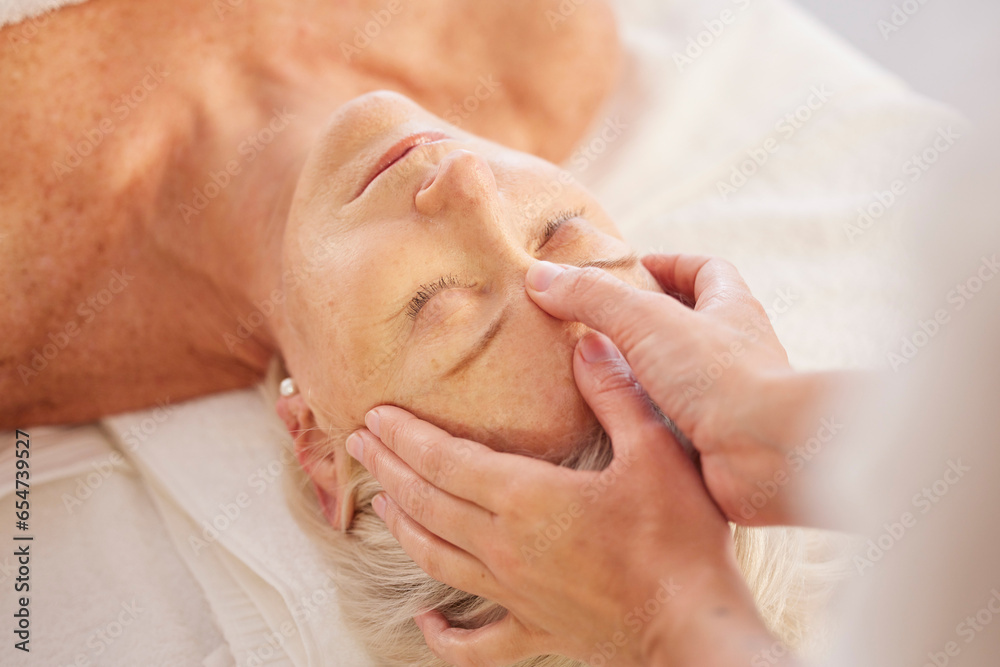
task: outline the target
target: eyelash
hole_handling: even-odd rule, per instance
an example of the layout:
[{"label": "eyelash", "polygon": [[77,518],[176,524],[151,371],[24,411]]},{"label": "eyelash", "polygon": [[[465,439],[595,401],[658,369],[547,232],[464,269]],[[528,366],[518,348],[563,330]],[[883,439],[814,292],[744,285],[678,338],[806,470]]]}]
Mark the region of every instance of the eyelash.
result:
[{"label": "eyelash", "polygon": [[578,209],[566,210],[555,215],[546,222],[542,236],[542,241],[538,247],[539,250],[548,242],[562,224],[577,217],[581,217],[586,213],[583,207]]},{"label": "eyelash", "polygon": [[[454,287],[470,287],[471,285],[463,284],[459,278],[453,275],[447,275],[434,282],[421,285],[416,294],[407,306],[407,316],[414,321],[421,310],[435,294],[444,289]],[[539,250],[548,242],[562,224],[577,217],[584,216],[585,208],[562,211],[546,221],[542,237],[542,241],[538,247]]]},{"label": "eyelash", "polygon": [[422,308],[437,292],[450,287],[458,287],[463,286],[461,282],[456,276],[450,275],[441,278],[435,282],[422,285],[407,307],[407,314],[411,319],[415,319]]}]

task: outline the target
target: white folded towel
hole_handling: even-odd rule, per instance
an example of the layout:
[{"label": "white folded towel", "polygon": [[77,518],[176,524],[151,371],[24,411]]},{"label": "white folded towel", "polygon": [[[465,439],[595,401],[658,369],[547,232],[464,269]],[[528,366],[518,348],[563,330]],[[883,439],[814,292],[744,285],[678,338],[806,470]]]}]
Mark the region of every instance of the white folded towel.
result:
[{"label": "white folded towel", "polygon": [[[10,24],[26,21],[32,25],[26,29],[39,29],[47,19],[42,15],[68,5],[80,4],[86,0],[0,0],[0,27]],[[29,38],[34,35],[30,32],[22,36]]]},{"label": "white folded towel", "polygon": [[157,422],[155,410],[123,415],[105,420],[130,460],[144,475],[182,558],[202,585],[238,665],[270,664],[323,665],[351,667],[366,664],[362,653],[342,627],[327,567],[316,544],[298,527],[286,500],[284,482],[287,466],[298,464],[283,445],[288,434],[261,392],[250,390],[222,394],[172,407],[169,415]]}]

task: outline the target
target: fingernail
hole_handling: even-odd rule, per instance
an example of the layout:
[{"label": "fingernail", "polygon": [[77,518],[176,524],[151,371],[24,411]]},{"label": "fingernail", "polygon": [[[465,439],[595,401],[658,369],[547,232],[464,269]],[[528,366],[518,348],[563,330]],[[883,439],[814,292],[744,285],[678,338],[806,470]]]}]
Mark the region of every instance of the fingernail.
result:
[{"label": "fingernail", "polygon": [[380,493],[375,496],[372,501],[372,506],[375,512],[380,518],[384,520],[385,511],[386,505],[386,501],[384,495]]},{"label": "fingernail", "polygon": [[370,410],[365,417],[365,423],[368,428],[376,437],[380,437],[379,424],[379,416],[375,410]]},{"label": "fingernail", "polygon": [[534,264],[527,270],[526,281],[529,287],[536,291],[544,291],[548,289],[556,277],[565,270],[563,267],[546,261],[539,261]]},{"label": "fingernail", "polygon": [[597,363],[607,361],[615,358],[619,356],[617,349],[606,337],[598,335],[594,333],[588,333],[581,342],[581,354],[586,361],[590,363]]},{"label": "fingernail", "polygon": [[347,437],[346,446],[347,451],[351,456],[360,461],[362,460],[364,443],[362,437],[356,432]]}]

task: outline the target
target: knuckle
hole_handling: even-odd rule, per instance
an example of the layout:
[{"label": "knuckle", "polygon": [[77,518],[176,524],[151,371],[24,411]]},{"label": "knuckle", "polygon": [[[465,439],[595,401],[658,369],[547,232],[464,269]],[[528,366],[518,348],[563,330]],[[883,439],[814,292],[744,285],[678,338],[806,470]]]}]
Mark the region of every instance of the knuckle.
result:
[{"label": "knuckle", "polygon": [[[525,556],[520,546],[512,544],[508,547],[499,546],[490,549],[489,554],[490,568],[496,578],[510,590],[515,590],[517,586],[510,587],[510,583],[518,584],[526,580],[523,574],[528,567]],[[523,546],[528,546],[531,540],[527,540]]]},{"label": "knuckle", "polygon": [[401,540],[402,527],[400,521],[400,516],[398,511],[393,502],[387,502],[384,515],[384,521],[389,531],[397,540]]},{"label": "knuckle", "polygon": [[382,424],[380,428],[383,442],[393,450],[397,450],[399,446],[411,441],[414,435],[414,423],[412,419],[394,419],[386,423]]},{"label": "knuckle", "polygon": [[400,500],[400,505],[405,512],[418,523],[423,523],[427,512],[427,502],[431,497],[433,493],[433,488],[424,480],[420,478],[408,480],[404,486]]},{"label": "knuckle", "polygon": [[425,438],[420,438],[413,443],[416,449],[416,460],[418,467],[418,471],[430,480],[439,481],[443,474],[446,466],[443,453],[440,447],[435,443]]},{"label": "knuckle", "polygon": [[426,538],[421,537],[415,547],[413,559],[424,572],[433,579],[437,581],[442,581],[447,577],[444,568],[440,559],[434,556],[432,545]]},{"label": "knuckle", "polygon": [[[657,323],[657,309],[653,299],[639,299],[621,312],[614,322],[613,333],[615,341],[622,353],[631,359],[634,354],[659,346],[663,334]],[[663,295],[650,295],[668,298]]]},{"label": "knuckle", "polygon": [[568,291],[578,303],[582,305],[596,324],[601,324],[609,319],[617,309],[620,302],[633,288],[615,278],[605,271],[595,267],[585,267],[574,272],[567,286]]},{"label": "knuckle", "polygon": [[623,360],[618,360],[614,363],[601,365],[600,367],[595,367],[594,371],[596,376],[598,392],[608,394],[640,395],[644,393],[641,386],[629,366]]},{"label": "knuckle", "polygon": [[722,257],[710,256],[704,266],[706,268],[710,267],[713,269],[726,273],[737,273],[737,269],[735,265]]},{"label": "knuckle", "polygon": [[374,478],[381,481],[383,479],[384,457],[384,452],[377,447],[370,447],[366,446],[364,456],[367,469]]},{"label": "knuckle", "polygon": [[528,505],[532,504],[535,493],[533,485],[527,482],[524,476],[519,476],[507,481],[505,492],[497,500],[497,514],[506,520],[512,520],[516,521],[523,517]]}]

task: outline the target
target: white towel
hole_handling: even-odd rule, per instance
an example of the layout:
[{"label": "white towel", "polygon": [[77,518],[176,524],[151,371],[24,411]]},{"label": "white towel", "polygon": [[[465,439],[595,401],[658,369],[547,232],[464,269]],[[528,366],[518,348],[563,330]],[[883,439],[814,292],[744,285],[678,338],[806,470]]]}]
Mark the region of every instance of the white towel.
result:
[{"label": "white towel", "polygon": [[[4,546],[0,559],[0,586],[4,608],[4,643],[0,650],[0,666],[35,665],[42,667],[77,665],[195,665],[227,643],[211,621],[211,609],[168,537],[144,483],[131,465],[110,446],[103,428],[92,425],[59,429],[27,428],[30,438],[29,518],[27,531],[14,531],[15,501],[23,500],[14,494],[14,433],[0,433],[0,517],[0,538]],[[28,544],[30,557],[29,590],[16,593],[30,598],[30,653],[13,648],[14,583],[19,574],[13,546]],[[34,538],[29,542],[13,542],[12,532]]]},{"label": "white towel", "polygon": [[260,392],[249,390],[223,394],[173,407],[169,416],[156,422],[151,410],[104,420],[133,463],[143,472],[182,557],[203,586],[238,665],[273,664],[352,666],[365,664],[363,656],[342,627],[327,568],[315,543],[300,529],[287,505],[284,484],[287,466],[298,464],[281,445],[288,434]]},{"label": "white towel", "polygon": [[[80,4],[86,0],[0,0],[0,27],[23,21],[31,25],[25,26],[27,30],[38,29],[43,26],[48,18],[42,15],[68,5]],[[28,33],[23,37],[30,38],[34,34]]]}]

